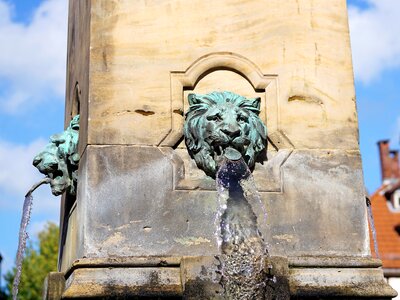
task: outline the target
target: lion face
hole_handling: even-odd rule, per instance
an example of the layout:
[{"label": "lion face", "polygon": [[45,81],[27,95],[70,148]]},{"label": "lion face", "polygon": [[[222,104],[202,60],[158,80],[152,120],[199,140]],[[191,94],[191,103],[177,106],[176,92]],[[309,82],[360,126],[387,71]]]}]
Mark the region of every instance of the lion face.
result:
[{"label": "lion face", "polygon": [[228,147],[236,149],[241,155],[250,168],[253,168],[258,154],[265,149],[265,145],[267,133],[266,127],[258,117],[260,110],[260,98],[249,99],[230,92],[215,92],[205,95],[190,94],[188,98],[190,107],[186,115],[186,120],[184,128],[185,143],[192,158],[194,158],[197,165],[200,169],[204,170],[207,175],[214,177],[225,151]]},{"label": "lion face", "polygon": [[60,195],[65,191],[74,196],[76,192],[77,172],[79,161],[79,156],[77,149],[79,134],[79,114],[70,123],[69,127],[62,133],[51,136],[49,143],[44,147],[46,148],[34,157],[33,164],[42,174],[44,174],[51,179],[50,184],[52,192],[55,196]]}]

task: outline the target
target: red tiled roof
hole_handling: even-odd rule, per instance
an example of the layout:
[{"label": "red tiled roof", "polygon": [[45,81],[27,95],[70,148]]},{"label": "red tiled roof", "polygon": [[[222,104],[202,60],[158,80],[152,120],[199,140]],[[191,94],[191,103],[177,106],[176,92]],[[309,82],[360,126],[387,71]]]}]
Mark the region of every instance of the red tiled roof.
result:
[{"label": "red tiled roof", "polygon": [[[400,236],[396,231],[394,227],[400,225],[400,212],[391,211],[388,205],[390,205],[382,192],[387,186],[383,186],[371,196],[371,204],[377,236],[378,248],[381,260],[382,260],[384,268],[400,268]],[[371,250],[374,249],[371,232],[370,230],[371,244]],[[374,251],[371,251],[374,255]]]}]

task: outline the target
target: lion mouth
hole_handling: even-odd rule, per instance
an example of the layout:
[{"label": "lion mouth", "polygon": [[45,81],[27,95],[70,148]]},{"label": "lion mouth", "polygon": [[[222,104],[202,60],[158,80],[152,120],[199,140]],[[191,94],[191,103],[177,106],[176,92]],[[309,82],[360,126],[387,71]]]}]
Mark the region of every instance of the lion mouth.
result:
[{"label": "lion mouth", "polygon": [[64,173],[62,170],[58,169],[53,172],[54,173],[49,173],[48,176],[51,180],[50,184],[52,189],[53,194],[57,196],[62,194],[64,190],[67,185],[67,183],[64,177]]},{"label": "lion mouth", "polygon": [[214,159],[215,161],[219,161],[225,157],[229,157],[229,153],[227,156],[227,151],[232,151],[231,148],[239,154],[234,155],[235,157],[240,154],[242,158],[243,157],[245,156],[247,146],[246,145],[230,142],[228,143],[213,143],[212,147],[214,154]]}]

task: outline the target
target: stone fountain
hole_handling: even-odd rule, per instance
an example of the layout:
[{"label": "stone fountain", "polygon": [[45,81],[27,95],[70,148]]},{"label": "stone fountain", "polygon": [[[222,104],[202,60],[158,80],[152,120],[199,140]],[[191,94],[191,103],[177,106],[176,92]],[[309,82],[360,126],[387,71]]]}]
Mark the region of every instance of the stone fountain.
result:
[{"label": "stone fountain", "polygon": [[[210,1],[198,0],[188,1],[69,0],[68,61],[65,125],[79,113],[79,167],[76,193],[64,193],[61,206],[59,272],[48,274],[44,299],[115,298],[224,299],[226,290],[221,282],[221,255],[216,228],[219,205],[215,177],[224,160],[244,160],[254,180],[260,205],[251,209],[257,224],[252,235],[266,246],[265,255],[257,260],[263,264],[265,299],[352,298],[389,299],[396,294],[384,280],[380,261],[371,257],[363,179],[358,141],[358,128],[346,6],[345,0],[326,0]],[[208,100],[211,96],[226,95],[222,109]],[[190,113],[199,109],[198,120],[189,125]],[[244,99],[240,105],[232,105],[231,99],[236,96]]]}]

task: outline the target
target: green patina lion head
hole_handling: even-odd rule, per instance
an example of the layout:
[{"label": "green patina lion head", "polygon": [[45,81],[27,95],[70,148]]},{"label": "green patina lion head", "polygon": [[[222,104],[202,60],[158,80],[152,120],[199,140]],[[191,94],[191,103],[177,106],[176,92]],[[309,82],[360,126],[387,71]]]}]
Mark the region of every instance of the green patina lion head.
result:
[{"label": "green patina lion head", "polygon": [[257,157],[265,148],[267,133],[266,127],[258,116],[260,112],[260,98],[249,99],[231,92],[213,92],[205,95],[193,94],[189,94],[188,98],[190,106],[186,114],[186,120],[184,126],[184,130],[185,142],[189,153],[196,163],[199,168],[203,170],[206,174],[214,178],[223,155],[227,148],[233,148],[240,152],[240,153],[251,170],[254,167]]},{"label": "green patina lion head", "polygon": [[34,157],[33,164],[40,172],[50,178],[50,184],[52,192],[56,196],[61,194],[66,191],[69,195],[75,195],[76,191],[78,166],[80,157],[78,152],[79,126],[79,114],[72,119],[72,120],[66,130],[62,133],[51,136],[49,142],[41,152]]}]

